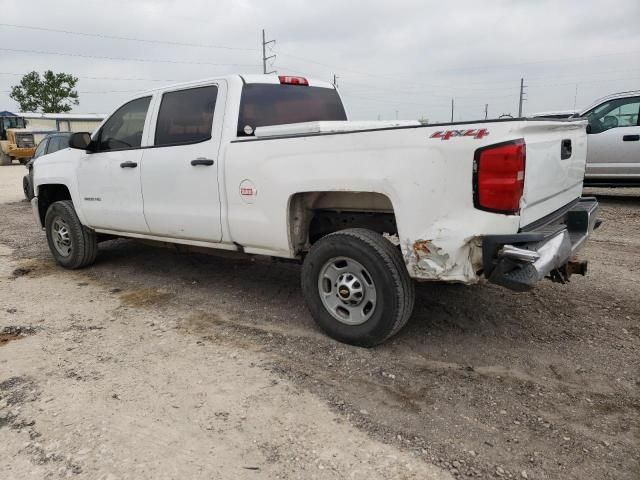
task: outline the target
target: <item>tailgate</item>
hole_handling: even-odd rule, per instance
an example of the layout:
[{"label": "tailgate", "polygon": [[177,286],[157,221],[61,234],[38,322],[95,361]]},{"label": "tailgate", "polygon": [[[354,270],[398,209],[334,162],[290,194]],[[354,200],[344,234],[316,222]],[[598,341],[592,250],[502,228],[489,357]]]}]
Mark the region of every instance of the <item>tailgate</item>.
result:
[{"label": "tailgate", "polygon": [[523,227],[565,206],[581,196],[585,168],[587,148],[586,121],[544,120],[546,121],[527,121],[519,123],[526,146],[526,162],[524,192],[521,204],[520,226]]}]

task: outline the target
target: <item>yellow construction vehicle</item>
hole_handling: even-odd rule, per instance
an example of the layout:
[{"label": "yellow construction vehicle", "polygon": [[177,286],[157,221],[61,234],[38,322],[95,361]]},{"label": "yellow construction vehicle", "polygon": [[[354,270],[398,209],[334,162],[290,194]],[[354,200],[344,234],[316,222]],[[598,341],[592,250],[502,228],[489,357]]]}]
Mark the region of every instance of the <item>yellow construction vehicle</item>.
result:
[{"label": "yellow construction vehicle", "polygon": [[33,155],[35,151],[35,145],[33,133],[26,129],[26,123],[24,118],[15,115],[10,112],[5,111],[0,113],[0,165],[10,165],[14,159],[18,160],[21,164],[25,164]]}]

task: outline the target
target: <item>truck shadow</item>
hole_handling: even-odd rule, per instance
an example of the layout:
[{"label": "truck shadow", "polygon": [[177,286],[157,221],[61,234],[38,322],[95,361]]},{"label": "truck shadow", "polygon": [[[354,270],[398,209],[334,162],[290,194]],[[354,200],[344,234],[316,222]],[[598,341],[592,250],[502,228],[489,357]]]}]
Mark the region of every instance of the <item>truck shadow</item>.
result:
[{"label": "truck shadow", "polygon": [[[139,285],[171,291],[174,297],[193,304],[204,310],[224,309],[230,318],[237,317],[257,328],[264,322],[264,329],[276,328],[284,332],[288,330],[318,332],[305,306],[300,287],[300,265],[293,263],[284,263],[263,258],[232,255],[209,255],[180,253],[171,250],[143,245],[127,239],[102,243],[97,263],[91,270],[96,277],[105,278],[112,269],[118,270],[121,283],[116,286],[125,289]],[[464,344],[466,338],[483,338],[495,341],[528,342],[534,338],[560,342],[578,334],[568,332],[566,323],[558,322],[558,317],[575,315],[574,300],[566,300],[566,291],[574,285],[559,286],[550,283],[533,292],[516,293],[488,284],[467,286],[451,284],[429,283],[416,284],[416,302],[413,316],[405,327],[392,341],[397,345],[403,343],[411,344],[413,348],[433,349],[432,340],[445,336]]]}]

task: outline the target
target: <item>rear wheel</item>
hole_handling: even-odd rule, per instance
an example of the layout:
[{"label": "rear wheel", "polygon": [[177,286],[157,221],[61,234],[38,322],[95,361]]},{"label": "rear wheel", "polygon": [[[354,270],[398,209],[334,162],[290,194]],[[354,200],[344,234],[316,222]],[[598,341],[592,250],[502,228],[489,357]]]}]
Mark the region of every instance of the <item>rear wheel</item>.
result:
[{"label": "rear wheel", "polygon": [[45,219],[45,228],[49,247],[52,254],[57,263],[66,268],[73,269],[84,267],[94,262],[97,252],[97,239],[95,233],[82,225],[70,200],[54,202],[47,211]]},{"label": "rear wheel", "polygon": [[413,310],[414,296],[414,287],[399,250],[378,233],[365,229],[347,229],[327,235],[315,243],[304,261],[302,272],[302,288],[308,308],[317,324],[330,336],[342,342],[360,346],[370,347],[383,342],[396,333],[406,324]]}]

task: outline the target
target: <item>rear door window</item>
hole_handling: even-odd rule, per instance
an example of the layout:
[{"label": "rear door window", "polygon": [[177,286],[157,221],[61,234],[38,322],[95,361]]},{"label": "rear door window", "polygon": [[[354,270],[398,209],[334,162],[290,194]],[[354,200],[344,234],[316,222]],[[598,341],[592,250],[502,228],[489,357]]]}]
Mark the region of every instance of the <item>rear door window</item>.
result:
[{"label": "rear door window", "polygon": [[336,89],[296,85],[268,84],[256,84],[243,85],[237,132],[238,136],[251,136],[257,127],[316,121],[337,121],[346,120],[346,113]]},{"label": "rear door window", "polygon": [[212,126],[218,90],[217,86],[208,86],[164,93],[158,115],[154,142],[154,146],[166,146],[190,144],[210,140],[212,133]]}]

